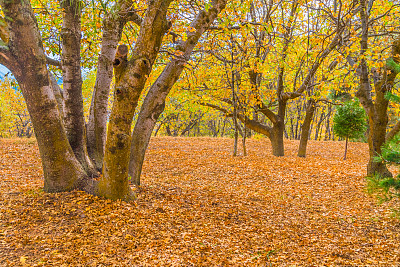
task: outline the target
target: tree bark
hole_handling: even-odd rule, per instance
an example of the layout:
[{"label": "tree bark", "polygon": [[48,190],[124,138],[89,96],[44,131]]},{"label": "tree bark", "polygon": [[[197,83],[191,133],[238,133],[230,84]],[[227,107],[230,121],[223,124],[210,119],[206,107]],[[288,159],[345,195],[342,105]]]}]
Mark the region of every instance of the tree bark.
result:
[{"label": "tree bark", "polygon": [[226,0],[217,0],[213,2],[213,6],[207,10],[200,11],[194,20],[191,24],[191,28],[195,29],[195,31],[187,31],[187,40],[182,43],[181,47],[183,54],[182,56],[174,56],[164,69],[160,75],[150,88],[148,93],[145,98],[135,126],[132,135],[131,156],[129,168],[129,173],[134,184],[140,185],[140,177],[146,150],[150,140],[151,134],[158,118],[165,108],[165,100],[172,87],[178,79],[196,44],[201,36],[213,22],[219,13],[225,8]]},{"label": "tree bark", "polygon": [[[63,92],[59,85],[58,84],[55,77],[54,76],[50,71],[49,73],[49,77],[51,86],[55,97],[57,102],[58,107],[60,114],[62,114],[64,109],[64,105]],[[63,119],[62,117],[61,119]]]},{"label": "tree bark", "polygon": [[247,156],[246,142],[247,134],[247,128],[245,123],[244,122],[243,127],[242,143],[243,149],[243,156]]},{"label": "tree bark", "polygon": [[[385,94],[392,89],[394,81],[400,69],[397,55],[400,53],[400,38],[398,37],[392,43],[391,57],[388,60],[386,66],[381,70],[382,75],[375,84],[375,102],[372,98],[372,87],[369,78],[369,72],[366,60],[361,56],[361,60],[359,69],[360,83],[359,88],[356,94],[365,110],[368,116],[369,130],[368,141],[370,158],[367,168],[367,175],[371,176],[376,175],[384,177],[392,177],[391,173],[387,168],[384,162],[378,162],[373,159],[382,153],[381,148],[385,141],[386,137],[386,129],[388,121],[387,109],[389,101],[385,98]],[[363,56],[368,51],[368,18],[367,5],[365,1],[360,1],[360,16],[362,24],[362,32],[360,44],[361,48],[361,55]]]},{"label": "tree bark", "polygon": [[237,156],[238,142],[238,128],[237,113],[238,113],[237,109],[237,105],[235,89],[235,75],[233,70],[232,69],[231,76],[231,88],[232,98],[233,110],[233,114],[232,118],[234,130],[234,138],[233,155],[234,157]]},{"label": "tree bark", "polygon": [[315,135],[314,140],[320,140],[320,132],[322,123],[325,119],[326,115],[325,117],[325,110],[324,107],[321,111],[317,125],[316,124]]},{"label": "tree bark", "polygon": [[95,176],[97,173],[92,162],[89,157],[87,151],[85,125],[83,113],[82,81],[80,64],[81,62],[80,52],[81,34],[81,8],[83,4],[80,0],[61,0],[61,6],[63,9],[63,22],[61,31],[62,47],[62,61],[63,83],[63,100],[64,98],[63,113],[64,125],[69,142],[76,157],[88,174]]},{"label": "tree bark", "polygon": [[44,173],[44,190],[47,192],[54,192],[67,191],[79,188],[88,192],[94,193],[95,182],[88,177],[75,156],[66,136],[57,105],[57,102],[50,84],[49,75],[46,64],[46,58],[44,54],[41,37],[37,26],[37,22],[34,15],[29,1],[16,0],[14,1],[0,1],[2,9],[6,16],[10,31],[10,37],[8,48],[0,47],[0,63],[9,68],[15,76],[21,88],[34,127],[42,162]]},{"label": "tree bark", "polygon": [[310,128],[311,124],[314,114],[314,112],[316,108],[315,101],[314,99],[310,99],[307,104],[306,111],[306,115],[302,126],[300,140],[298,152],[298,157],[306,157],[306,153],[307,145],[309,138]]},{"label": "tree bark", "polygon": [[90,110],[89,119],[87,125],[87,138],[88,152],[90,157],[93,161],[97,169],[101,170],[103,161],[106,136],[106,132],[108,116],[108,103],[110,91],[110,87],[113,76],[113,60],[114,60],[118,43],[121,39],[123,29],[126,23],[131,17],[138,23],[140,19],[136,16],[130,13],[130,9],[132,5],[131,1],[123,0],[119,0],[109,14],[108,13],[103,21],[103,32],[101,50],[98,60],[96,76],[96,80],[94,88]]},{"label": "tree bark", "polygon": [[120,46],[116,55],[121,55],[114,60],[114,69],[116,82],[115,89],[114,102],[108,128],[103,168],[104,174],[99,183],[98,194],[111,199],[116,199],[131,200],[135,197],[129,186],[128,179],[128,172],[131,142],[131,126],[136,107],[140,96],[151,70],[160,48],[163,36],[170,26],[166,19],[167,10],[171,0],[156,0],[150,2],[141,26],[139,34],[133,53],[133,56],[128,62],[127,57],[127,47]]},{"label": "tree bark", "polygon": [[346,160],[348,145],[348,138],[346,135],[345,145],[345,149],[344,156],[343,160]]},{"label": "tree bark", "polygon": [[273,125],[273,127],[271,133],[270,140],[271,142],[273,155],[278,157],[283,156],[284,156],[284,125],[281,121]]}]

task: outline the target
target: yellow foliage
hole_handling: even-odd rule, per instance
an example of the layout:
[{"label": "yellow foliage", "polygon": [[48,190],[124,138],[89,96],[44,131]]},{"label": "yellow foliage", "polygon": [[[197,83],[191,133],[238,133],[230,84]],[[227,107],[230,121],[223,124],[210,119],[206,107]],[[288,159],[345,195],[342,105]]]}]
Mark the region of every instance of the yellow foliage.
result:
[{"label": "yellow foliage", "polygon": [[30,137],[33,132],[33,126],[32,128],[26,105],[22,95],[17,86],[10,78],[6,78],[0,82],[0,137],[21,137],[26,136]]}]

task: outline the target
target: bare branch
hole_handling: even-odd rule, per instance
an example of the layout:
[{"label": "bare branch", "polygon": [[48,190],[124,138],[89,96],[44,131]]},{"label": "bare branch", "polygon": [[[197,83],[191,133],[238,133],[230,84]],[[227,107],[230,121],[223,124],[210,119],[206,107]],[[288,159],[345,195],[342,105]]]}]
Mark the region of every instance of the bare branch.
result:
[{"label": "bare branch", "polygon": [[58,68],[62,68],[60,67],[62,66],[60,61],[53,59],[47,56],[46,57],[47,64],[58,67]]}]

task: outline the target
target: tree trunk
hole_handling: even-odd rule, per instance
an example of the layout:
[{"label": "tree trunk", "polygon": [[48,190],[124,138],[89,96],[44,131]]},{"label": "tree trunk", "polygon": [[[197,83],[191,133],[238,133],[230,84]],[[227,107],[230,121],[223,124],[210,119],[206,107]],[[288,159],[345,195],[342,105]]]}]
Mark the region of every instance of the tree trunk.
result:
[{"label": "tree trunk", "polygon": [[345,145],[345,149],[344,156],[343,160],[346,160],[348,145],[348,138],[346,135]]},{"label": "tree trunk", "polygon": [[221,132],[221,137],[224,137],[225,133],[226,122],[227,118],[224,118],[224,119]]},{"label": "tree trunk", "polygon": [[284,130],[285,126],[284,121],[286,111],[287,101],[279,99],[278,104],[278,115],[276,116],[276,120],[273,124],[272,131],[271,129],[270,139],[274,156],[284,156]]},{"label": "tree trunk", "polygon": [[97,169],[101,170],[103,161],[106,136],[106,131],[108,116],[108,103],[110,91],[110,87],[113,76],[113,68],[112,64],[115,57],[117,46],[121,38],[122,32],[127,20],[127,16],[130,4],[125,1],[121,1],[116,6],[106,17],[103,22],[103,33],[101,51],[98,60],[96,78],[92,99],[89,118],[87,126],[87,134],[88,150],[90,157],[93,161]]},{"label": "tree trunk", "polygon": [[276,156],[284,156],[284,137],[283,139],[284,133],[283,135],[284,130],[284,126],[283,122],[276,122],[278,123],[274,124],[271,132],[270,139],[272,147],[273,155]]},{"label": "tree trunk", "polygon": [[117,56],[114,62],[114,68],[116,83],[115,87],[114,102],[108,128],[103,168],[103,175],[99,183],[98,194],[111,199],[119,199],[130,200],[134,198],[132,191],[129,186],[128,178],[128,174],[131,144],[131,126],[136,107],[141,93],[144,87],[160,48],[163,36],[170,26],[166,19],[167,10],[171,0],[165,1],[150,1],[145,17],[141,25],[139,35],[133,52],[133,56],[128,62],[127,58],[128,48],[125,46],[118,47]]},{"label": "tree trunk", "polygon": [[237,110],[237,104],[235,90],[235,77],[234,72],[232,69],[231,76],[231,85],[232,95],[233,111],[233,115],[232,120],[233,118],[234,134],[234,138],[233,155],[234,157],[237,156],[238,140],[238,129]]},{"label": "tree trunk", "polygon": [[[59,113],[62,114],[64,109],[64,105],[63,92],[59,85],[58,84],[55,77],[54,76],[50,71],[49,73],[49,77],[51,86],[55,97],[58,105]],[[62,116],[61,119],[63,119]]]},{"label": "tree trunk", "polygon": [[369,149],[369,153],[370,159],[367,168],[367,175],[373,175],[378,174],[384,177],[392,177],[391,172],[387,168],[384,162],[374,160],[375,157],[381,155],[382,151],[381,148],[385,142],[386,136],[386,129],[388,121],[387,110],[389,101],[384,97],[385,92],[377,89],[376,97],[375,102],[375,108],[368,113],[370,129],[368,139]]},{"label": "tree trunk", "polygon": [[[371,93],[372,89],[369,77],[369,72],[367,63],[363,56],[361,57],[359,69],[360,81],[359,89],[356,94],[365,110],[368,116],[369,128],[369,134],[368,138],[369,152],[370,159],[367,168],[367,175],[371,176],[376,175],[383,177],[392,177],[391,173],[383,162],[377,162],[373,159],[381,153],[381,148],[385,141],[386,135],[386,129],[388,121],[387,111],[388,105],[388,101],[385,97],[385,94],[392,89],[394,81],[399,71],[398,59],[397,57],[400,52],[400,38],[397,38],[392,44],[391,56],[388,60],[386,66],[382,69],[380,78],[375,84],[375,101],[373,101]],[[366,3],[365,1],[360,1],[360,16],[362,28],[362,32],[360,43],[362,56],[368,51],[368,15]],[[394,66],[389,64],[389,59],[393,62]]]},{"label": "tree trunk", "polygon": [[246,144],[247,130],[246,124],[244,122],[243,133],[242,140],[243,152],[243,156],[247,156]]},{"label": "tree trunk", "polygon": [[332,107],[330,104],[328,107],[328,112],[326,117],[326,121],[325,136],[324,140],[331,140],[331,134],[330,123],[332,111]]},{"label": "tree trunk", "polygon": [[303,125],[302,124],[301,134],[298,152],[298,157],[306,157],[306,153],[307,145],[309,137],[311,123],[314,115],[314,112],[316,108],[314,99],[310,99],[307,104],[306,110],[306,114]]},{"label": "tree trunk", "polygon": [[321,125],[325,118],[325,111],[326,110],[322,109],[320,117],[318,122],[316,126],[315,134],[315,138],[313,139],[317,140],[320,140],[320,135]]},{"label": "tree trunk", "polygon": [[63,23],[61,31],[62,47],[62,61],[63,83],[63,92],[64,106],[63,115],[65,130],[70,144],[75,155],[87,173],[91,175],[96,175],[96,171],[93,164],[90,159],[87,152],[85,125],[83,113],[82,83],[80,63],[81,63],[80,51],[81,31],[81,7],[82,3],[78,0],[64,0],[60,3],[63,10]]},{"label": "tree trunk", "polygon": [[165,108],[165,100],[172,87],[178,79],[182,71],[187,60],[189,60],[191,54],[200,37],[213,22],[216,17],[225,7],[225,1],[213,1],[213,7],[205,11],[200,11],[191,25],[196,31],[187,31],[187,40],[182,43],[182,52],[184,53],[182,57],[174,56],[164,69],[160,75],[150,88],[144,100],[135,126],[132,134],[131,157],[129,164],[129,173],[134,184],[140,185],[140,177],[146,150],[149,143],[151,134],[158,118]]},{"label": "tree trunk", "polygon": [[67,191],[79,188],[88,192],[94,192],[95,182],[88,177],[78,161],[75,157],[67,138],[57,105],[57,102],[50,84],[42,42],[35,18],[29,1],[0,1],[2,9],[7,19],[11,33],[10,36],[9,49],[1,49],[0,54],[0,63],[9,68],[15,76],[21,88],[34,127],[42,162],[44,174],[44,190],[47,192],[56,192]]}]

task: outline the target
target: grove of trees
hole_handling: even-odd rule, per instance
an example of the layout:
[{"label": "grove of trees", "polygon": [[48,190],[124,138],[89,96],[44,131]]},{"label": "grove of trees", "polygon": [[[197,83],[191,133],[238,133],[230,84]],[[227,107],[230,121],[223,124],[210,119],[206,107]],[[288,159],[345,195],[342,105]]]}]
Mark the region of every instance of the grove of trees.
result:
[{"label": "grove of trees", "polygon": [[137,1],[126,0],[106,1],[88,1],[70,0],[48,1],[0,0],[2,14],[0,18],[0,63],[9,69],[18,84],[12,85],[7,79],[1,84],[11,92],[0,99],[19,99],[18,90],[22,92],[30,117],[27,123],[26,109],[6,110],[1,104],[0,123],[11,123],[10,114],[21,119],[12,125],[27,124],[13,133],[0,127],[1,135],[31,136],[33,128],[38,143],[45,177],[44,188],[48,193],[80,189],[89,193],[112,199],[132,200],[136,197],[129,185],[129,179],[138,186],[147,147],[152,135],[191,136],[234,136],[234,155],[237,155],[238,140],[241,135],[244,149],[246,137],[256,134],[265,136],[270,140],[274,156],[284,156],[284,138],[299,139],[298,157],[306,157],[307,140],[337,140],[333,127],[335,110],[346,101],[357,98],[367,116],[367,130],[364,137],[370,147],[368,173],[392,177],[384,162],[375,160],[377,155],[381,155],[384,143],[394,137],[400,129],[398,114],[399,104],[390,100],[388,93],[397,94],[400,56],[400,5],[396,1],[374,0],[320,0],[316,1],[296,0],[241,0],[183,1],[161,0]]}]

